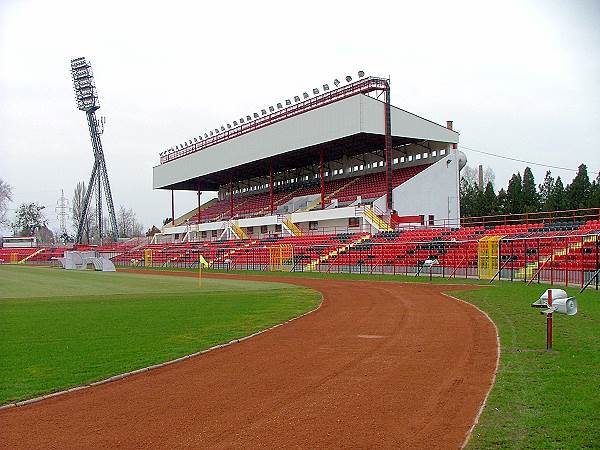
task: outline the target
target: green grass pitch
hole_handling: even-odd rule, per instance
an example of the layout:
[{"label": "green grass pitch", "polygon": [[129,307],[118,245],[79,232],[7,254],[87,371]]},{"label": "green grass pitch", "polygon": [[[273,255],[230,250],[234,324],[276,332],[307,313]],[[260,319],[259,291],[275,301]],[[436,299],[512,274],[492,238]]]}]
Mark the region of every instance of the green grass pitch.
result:
[{"label": "green grass pitch", "polygon": [[294,317],[317,307],[321,295],[308,289],[284,284],[229,280],[203,279],[201,290],[196,278],[119,273],[84,272],[22,266],[0,266],[0,404],[33,397],[166,361],[250,334]]}]

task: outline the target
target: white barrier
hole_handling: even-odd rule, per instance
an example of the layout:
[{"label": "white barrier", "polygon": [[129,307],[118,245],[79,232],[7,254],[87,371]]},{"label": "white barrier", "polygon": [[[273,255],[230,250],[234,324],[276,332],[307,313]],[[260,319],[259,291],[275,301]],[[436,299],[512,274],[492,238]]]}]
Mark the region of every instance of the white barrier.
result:
[{"label": "white barrier", "polygon": [[66,251],[63,257],[59,259],[64,269],[71,270],[86,270],[91,265],[95,271],[102,271],[115,272],[116,270],[112,261],[106,257],[98,256],[97,252],[91,251]]}]

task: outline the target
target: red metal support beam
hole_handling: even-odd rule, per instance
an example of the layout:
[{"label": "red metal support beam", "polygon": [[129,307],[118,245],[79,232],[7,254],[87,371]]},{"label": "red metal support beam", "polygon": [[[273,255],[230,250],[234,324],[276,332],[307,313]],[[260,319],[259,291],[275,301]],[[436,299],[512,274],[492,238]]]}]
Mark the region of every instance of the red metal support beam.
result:
[{"label": "red metal support beam", "polygon": [[197,188],[197,197],[198,207],[197,218],[197,222],[200,223],[201,213],[201,195],[200,184],[198,181]]},{"label": "red metal support beam", "polygon": [[387,208],[392,211],[392,188],[393,190],[392,181],[393,171],[392,150],[391,125],[391,110],[390,87],[389,80],[387,80],[385,91],[385,102],[384,106],[385,110],[384,117],[385,147],[386,180]]},{"label": "red metal support beam", "polygon": [[171,216],[172,220],[171,222],[173,226],[175,225],[174,218],[175,218],[174,205],[174,191],[172,188],[171,193]]},{"label": "red metal support beam", "polygon": [[230,178],[229,186],[229,190],[230,208],[230,218],[233,218],[234,205],[233,194],[233,182]]},{"label": "red metal support beam", "polygon": [[320,152],[320,181],[321,203],[321,209],[325,209],[325,189],[324,182],[325,184],[324,175],[324,151],[321,147]]},{"label": "red metal support beam", "polygon": [[270,210],[270,214],[272,215],[274,210],[273,189],[273,169],[272,160],[270,160],[269,169],[270,170],[269,177],[269,190]]}]

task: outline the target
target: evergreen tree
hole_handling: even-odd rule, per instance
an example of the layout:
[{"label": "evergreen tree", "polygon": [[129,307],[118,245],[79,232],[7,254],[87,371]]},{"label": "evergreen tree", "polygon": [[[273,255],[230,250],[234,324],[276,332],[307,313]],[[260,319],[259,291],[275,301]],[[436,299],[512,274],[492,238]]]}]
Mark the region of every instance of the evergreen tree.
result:
[{"label": "evergreen tree", "polygon": [[478,203],[477,199],[479,194],[479,191],[475,183],[462,176],[460,184],[460,197],[461,217],[470,217],[479,215],[478,212]]},{"label": "evergreen tree", "polygon": [[600,171],[591,186],[588,204],[588,207],[593,208],[600,208]]},{"label": "evergreen tree", "polygon": [[586,208],[588,204],[591,186],[587,172],[587,168],[585,164],[581,164],[578,169],[578,172],[571,184],[567,186],[566,191],[567,209],[577,209]]},{"label": "evergreen tree", "polygon": [[550,193],[549,196],[546,207],[546,211],[556,211],[563,210],[567,209],[566,202],[565,190],[560,176],[558,176]]},{"label": "evergreen tree", "polygon": [[520,173],[517,173],[512,176],[509,182],[506,194],[506,209],[505,213],[509,214],[522,213],[523,211],[523,200],[522,183],[522,179]]},{"label": "evergreen tree", "polygon": [[507,204],[507,194],[503,187],[501,188],[497,196],[497,200],[496,201],[498,214],[506,214],[508,209]]},{"label": "evergreen tree", "polygon": [[481,193],[480,198],[481,210],[481,215],[494,215],[498,214],[497,199],[492,182],[488,181],[485,187],[485,190]]},{"label": "evergreen tree", "polygon": [[548,204],[549,198],[554,187],[555,181],[551,174],[550,169],[546,173],[543,183],[539,185],[539,198],[540,202],[541,210],[545,211],[549,211]]},{"label": "evergreen tree", "polygon": [[535,212],[539,211],[540,207],[539,200],[536,188],[535,180],[532,172],[530,168],[526,167],[523,174],[522,194],[523,206],[523,212]]}]

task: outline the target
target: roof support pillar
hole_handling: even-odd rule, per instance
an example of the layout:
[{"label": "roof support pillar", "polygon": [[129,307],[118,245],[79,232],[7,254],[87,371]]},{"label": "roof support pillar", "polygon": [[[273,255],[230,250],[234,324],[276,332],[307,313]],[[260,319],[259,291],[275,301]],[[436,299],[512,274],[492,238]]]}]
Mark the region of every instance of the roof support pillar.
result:
[{"label": "roof support pillar", "polygon": [[201,196],[200,183],[198,180],[197,187],[197,197],[198,207],[197,218],[197,222],[200,223],[201,215]]},{"label": "roof support pillar", "polygon": [[174,205],[174,191],[175,190],[171,189],[171,217],[172,221],[171,222],[173,226],[175,225],[174,218],[175,218]]},{"label": "roof support pillar", "polygon": [[388,210],[392,210],[392,188],[393,190],[392,182],[393,170],[392,149],[391,126],[390,82],[388,78],[386,85],[385,94],[385,102],[384,106],[385,110],[384,116],[385,146],[386,181],[387,206]]},{"label": "roof support pillar", "polygon": [[230,209],[230,218],[233,218],[234,205],[233,196],[233,182],[231,178],[230,177],[229,187],[229,191]]},{"label": "roof support pillar", "polygon": [[324,176],[324,152],[322,148],[320,150],[320,180],[321,202],[321,209],[325,209],[325,190],[324,181],[325,183]]},{"label": "roof support pillar", "polygon": [[269,177],[269,192],[270,210],[270,214],[272,215],[274,211],[273,189],[273,169],[272,160],[270,160],[269,169],[270,170]]}]

